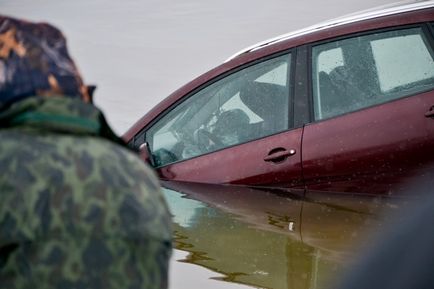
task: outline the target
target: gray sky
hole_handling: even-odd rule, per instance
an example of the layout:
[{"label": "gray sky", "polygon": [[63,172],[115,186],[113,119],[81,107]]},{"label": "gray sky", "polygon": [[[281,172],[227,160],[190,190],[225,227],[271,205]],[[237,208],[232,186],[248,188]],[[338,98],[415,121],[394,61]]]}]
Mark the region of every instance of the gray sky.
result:
[{"label": "gray sky", "polygon": [[257,42],[329,19],[364,9],[395,2],[394,0],[330,0],[326,1],[312,0],[297,1],[273,0],[264,1],[256,0],[127,0],[123,1],[103,0],[0,0],[0,9],[1,13],[31,20],[50,22],[62,29],[68,39],[70,51],[77,63],[86,81],[98,85],[94,101],[105,113],[109,122],[118,134],[122,134],[139,118],[172,92],[197,76],[218,65],[234,53]]}]

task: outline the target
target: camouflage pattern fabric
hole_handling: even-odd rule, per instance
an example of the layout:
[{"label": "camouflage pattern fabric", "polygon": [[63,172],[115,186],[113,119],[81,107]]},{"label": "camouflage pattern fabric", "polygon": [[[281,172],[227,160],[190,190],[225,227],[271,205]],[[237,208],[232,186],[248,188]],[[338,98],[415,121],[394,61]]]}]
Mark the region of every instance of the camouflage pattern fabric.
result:
[{"label": "camouflage pattern fabric", "polygon": [[50,24],[29,22],[0,15],[0,110],[7,106],[11,103],[35,95],[45,96],[52,95],[60,95],[73,98],[80,98],[87,103],[91,101],[87,88],[84,84],[77,68],[70,56],[67,49],[66,40],[60,30]]},{"label": "camouflage pattern fabric", "polygon": [[13,104],[9,109],[0,113],[0,288],[63,288],[167,288],[168,261],[171,253],[171,222],[168,210],[152,171],[130,150],[100,136],[104,129],[100,113],[96,108],[77,99],[54,97],[32,97]]}]

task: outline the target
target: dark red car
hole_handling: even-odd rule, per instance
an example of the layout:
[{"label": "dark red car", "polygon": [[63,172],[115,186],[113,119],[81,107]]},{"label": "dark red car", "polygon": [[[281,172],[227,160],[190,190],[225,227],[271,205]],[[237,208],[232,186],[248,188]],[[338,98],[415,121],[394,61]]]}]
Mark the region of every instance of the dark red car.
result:
[{"label": "dark red car", "polygon": [[131,146],[142,150],[142,157],[152,164],[162,180],[288,188],[317,191],[371,193],[392,193],[400,190],[416,176],[431,174],[434,161],[434,1],[418,1],[412,3],[359,13],[281,36],[258,44],[240,52],[221,65],[194,80],[177,90],[138,121],[124,136]]}]

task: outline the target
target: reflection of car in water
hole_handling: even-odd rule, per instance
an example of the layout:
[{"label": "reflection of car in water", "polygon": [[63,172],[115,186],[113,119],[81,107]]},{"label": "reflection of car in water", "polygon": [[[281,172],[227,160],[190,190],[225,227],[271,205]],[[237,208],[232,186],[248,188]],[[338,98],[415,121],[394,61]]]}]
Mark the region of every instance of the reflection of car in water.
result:
[{"label": "reflection of car in water", "polygon": [[308,191],[374,193],[388,194],[400,191],[402,182],[423,173],[421,167],[434,161],[432,150],[434,143],[434,28],[434,1],[415,1],[415,2],[368,11],[334,20],[264,42],[245,50],[176,91],[135,124],[124,136],[133,148],[149,148],[142,151],[143,158],[150,161],[162,180],[304,189]]},{"label": "reflection of car in water", "polygon": [[201,265],[224,275],[223,280],[267,288],[298,288],[325,288],[341,277],[343,271],[359,250],[370,245],[371,233],[382,229],[388,218],[387,213],[403,211],[408,205],[409,199],[405,198],[335,194],[312,194],[301,198],[298,191],[280,190],[268,190],[234,186],[164,182],[165,192],[174,217],[175,247],[189,252],[185,262]]}]

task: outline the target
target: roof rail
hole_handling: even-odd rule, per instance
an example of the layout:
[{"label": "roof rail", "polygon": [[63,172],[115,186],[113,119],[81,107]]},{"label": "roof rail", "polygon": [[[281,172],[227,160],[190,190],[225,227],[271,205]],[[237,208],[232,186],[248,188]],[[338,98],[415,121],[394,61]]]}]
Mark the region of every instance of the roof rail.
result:
[{"label": "roof rail", "polygon": [[405,1],[378,7],[354,13],[348,15],[323,22],[312,26],[275,37],[258,43],[248,47],[236,53],[227,59],[225,63],[243,54],[258,50],[272,44],[307,34],[316,31],[324,30],[325,29],[354,22],[395,14],[417,10],[434,7],[434,0],[418,0],[414,1]]}]

